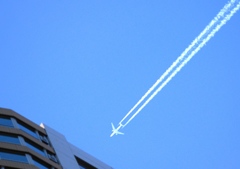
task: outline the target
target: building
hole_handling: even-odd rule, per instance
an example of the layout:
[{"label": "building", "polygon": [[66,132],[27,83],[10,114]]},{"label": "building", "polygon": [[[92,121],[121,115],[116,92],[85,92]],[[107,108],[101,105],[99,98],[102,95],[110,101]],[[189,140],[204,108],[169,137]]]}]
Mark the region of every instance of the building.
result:
[{"label": "building", "polygon": [[26,118],[15,112],[9,109],[0,108],[0,169],[66,169],[111,169],[113,168],[90,155],[68,142],[64,136],[58,132],[43,123],[39,126]]}]

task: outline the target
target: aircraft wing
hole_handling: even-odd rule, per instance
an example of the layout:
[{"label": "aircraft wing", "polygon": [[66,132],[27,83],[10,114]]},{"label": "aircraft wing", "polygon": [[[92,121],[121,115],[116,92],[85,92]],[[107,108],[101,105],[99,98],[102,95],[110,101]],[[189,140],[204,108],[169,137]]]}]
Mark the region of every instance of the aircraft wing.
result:
[{"label": "aircraft wing", "polygon": [[117,131],[117,135],[118,134],[124,135],[124,133]]},{"label": "aircraft wing", "polygon": [[114,125],[112,124],[114,123],[111,123],[113,131],[115,129]]}]

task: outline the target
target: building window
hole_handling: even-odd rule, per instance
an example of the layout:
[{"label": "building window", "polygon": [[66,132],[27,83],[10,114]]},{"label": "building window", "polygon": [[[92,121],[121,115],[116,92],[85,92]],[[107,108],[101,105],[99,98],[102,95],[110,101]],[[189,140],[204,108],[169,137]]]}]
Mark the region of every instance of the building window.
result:
[{"label": "building window", "polygon": [[4,160],[9,160],[18,162],[27,163],[28,163],[28,161],[25,155],[26,154],[22,154],[14,152],[9,152],[11,151],[7,152],[9,151],[0,150],[0,158]]},{"label": "building window", "polygon": [[25,140],[26,146],[36,152],[44,156],[46,156],[43,149],[39,146],[30,141],[26,139]]},{"label": "building window", "polygon": [[36,159],[38,158],[33,158],[34,165],[38,167],[40,169],[51,169],[51,166],[48,165],[40,160]]},{"label": "building window", "polygon": [[38,139],[38,136],[33,128],[23,123],[18,121],[19,127],[20,129],[32,136]]},{"label": "building window", "polygon": [[13,127],[13,124],[10,118],[11,117],[8,117],[0,116],[0,125],[2,126]]},{"label": "building window", "polygon": [[81,169],[87,169],[87,168],[80,166],[78,167]]},{"label": "building window", "polygon": [[48,157],[50,160],[56,162],[54,163],[58,163],[58,161],[55,155],[51,153],[47,152]]},{"label": "building window", "polygon": [[18,136],[11,135],[0,133],[0,142],[5,142],[15,144],[20,144],[20,142]]},{"label": "building window", "polygon": [[40,140],[44,143],[48,145],[49,145],[49,141],[47,137],[47,136],[40,134],[39,133]]},{"label": "building window", "polygon": [[83,160],[78,157],[75,156],[75,158],[78,164],[80,169],[98,169],[95,167]]}]

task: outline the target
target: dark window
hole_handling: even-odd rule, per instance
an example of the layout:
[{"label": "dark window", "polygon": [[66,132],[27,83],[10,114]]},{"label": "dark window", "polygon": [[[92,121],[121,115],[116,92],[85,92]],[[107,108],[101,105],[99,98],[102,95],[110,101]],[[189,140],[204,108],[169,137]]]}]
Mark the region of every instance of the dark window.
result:
[{"label": "dark window", "polygon": [[20,129],[27,133],[36,138],[38,138],[38,137],[34,129],[31,127],[23,123],[18,121],[18,122]]},{"label": "dark window", "polygon": [[40,138],[42,142],[48,145],[49,145],[49,141],[47,137],[47,136],[40,134]]},{"label": "dark window", "polygon": [[35,158],[33,158],[34,164],[36,166],[40,169],[49,169],[52,167],[43,162]]},{"label": "dark window", "polygon": [[58,163],[58,161],[55,155],[51,153],[47,152],[48,153],[48,157],[50,160],[56,162],[54,163]]},{"label": "dark window", "polygon": [[11,117],[6,117],[0,116],[0,125],[2,126],[13,127],[13,124],[10,118]]},{"label": "dark window", "polygon": [[75,156],[76,161],[77,161],[80,168],[81,169],[97,169],[97,168],[86,162],[78,157]]},{"label": "dark window", "polygon": [[20,142],[17,136],[11,135],[0,133],[0,142],[4,142],[16,144],[20,144]]},{"label": "dark window", "polygon": [[26,146],[33,150],[34,151],[44,156],[45,156],[45,154],[42,148],[39,146],[30,141],[25,139]]},{"label": "dark window", "polygon": [[28,161],[25,155],[26,154],[22,154],[14,152],[10,152],[2,150],[0,150],[0,157],[1,159],[15,161],[24,163],[28,163]]}]

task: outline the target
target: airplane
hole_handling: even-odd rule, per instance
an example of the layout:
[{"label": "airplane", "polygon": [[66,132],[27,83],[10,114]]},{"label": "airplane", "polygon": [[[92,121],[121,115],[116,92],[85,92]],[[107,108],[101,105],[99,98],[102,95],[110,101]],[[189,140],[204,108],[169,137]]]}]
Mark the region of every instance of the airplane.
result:
[{"label": "airplane", "polygon": [[116,135],[120,134],[124,135],[124,133],[117,131],[122,127],[124,126],[121,124],[116,128],[114,127],[113,123],[111,123],[112,127],[112,134],[109,136],[112,137],[115,133]]}]

